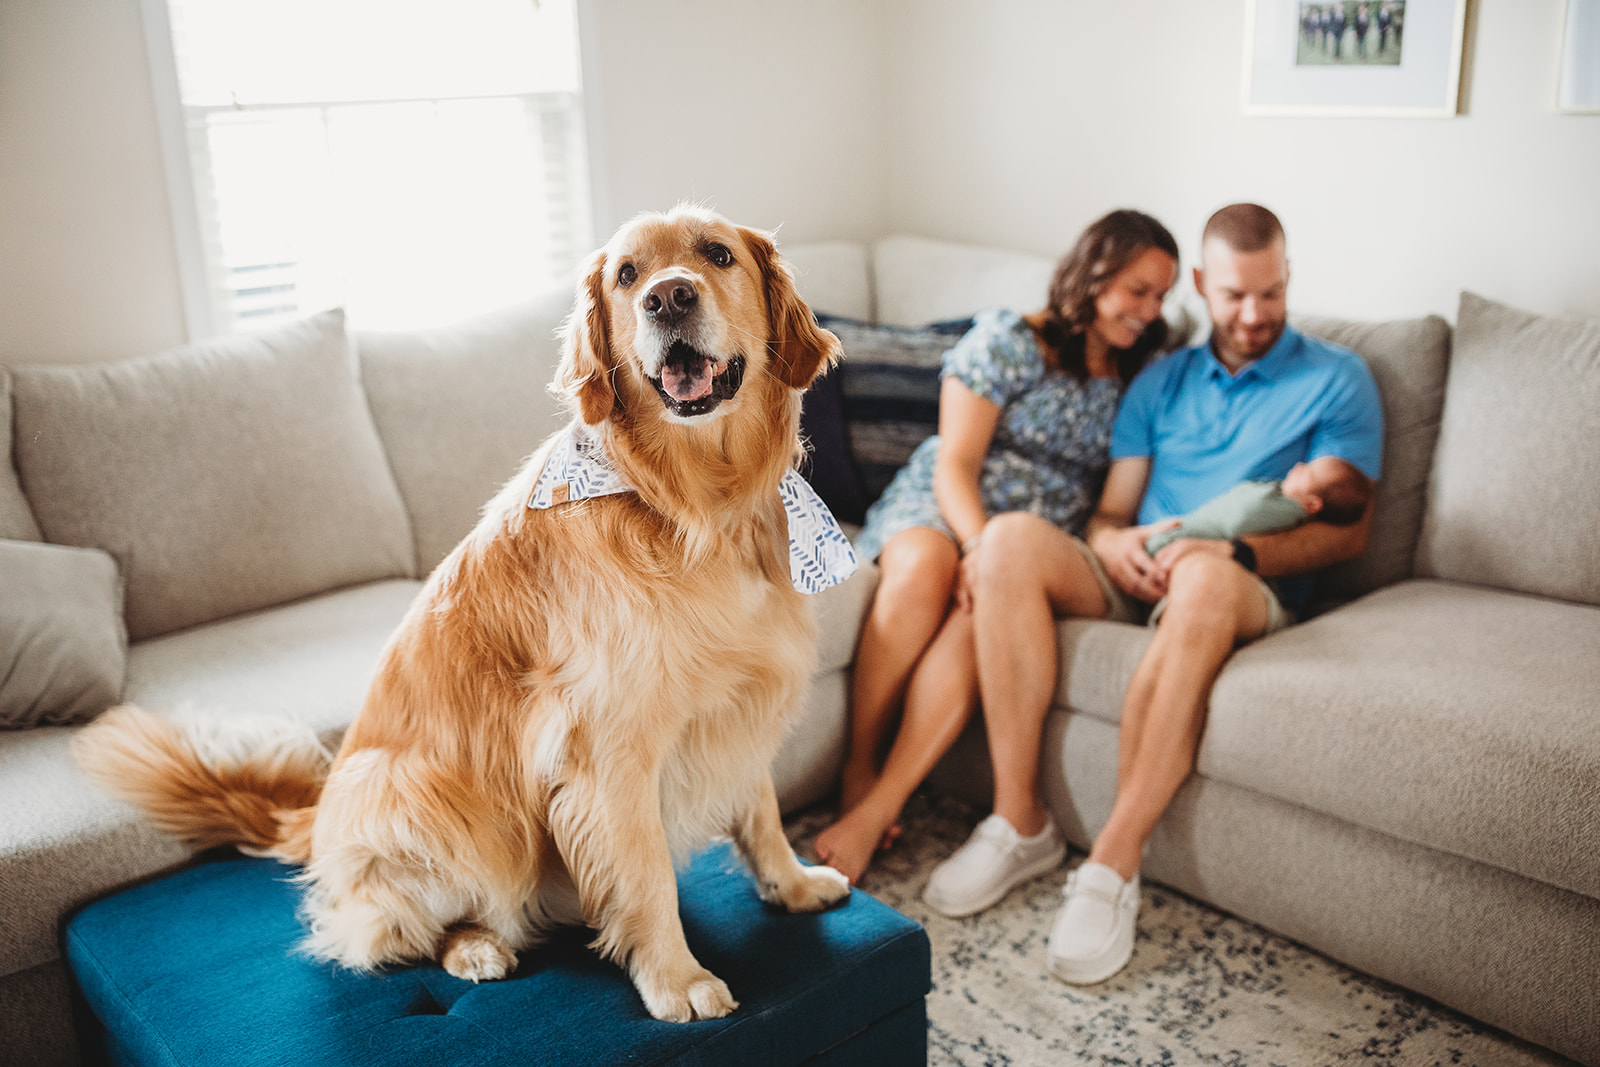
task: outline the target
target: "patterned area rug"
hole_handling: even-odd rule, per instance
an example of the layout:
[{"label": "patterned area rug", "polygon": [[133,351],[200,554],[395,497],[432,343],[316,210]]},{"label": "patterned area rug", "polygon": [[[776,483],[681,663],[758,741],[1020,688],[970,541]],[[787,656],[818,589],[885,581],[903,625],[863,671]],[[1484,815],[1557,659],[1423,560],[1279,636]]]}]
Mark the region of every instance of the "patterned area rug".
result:
[{"label": "patterned area rug", "polygon": [[[1356,972],[1283,938],[1160,886],[1143,886],[1134,959],[1120,975],[1096,987],[1071,987],[1051,977],[1044,967],[1045,943],[1068,871],[1084,858],[1075,852],[1058,872],[1016,890],[990,911],[958,921],[945,918],[922,904],[920,894],[930,869],[962,843],[984,814],[949,796],[919,792],[905,811],[903,835],[863,878],[863,889],[921,923],[931,937],[933,989],[928,998],[930,1064],[940,1067],[997,1067],[1001,1065],[1198,1065],[1316,1067],[1354,1063],[1408,1065],[1454,1064],[1505,1067],[1568,1065],[1570,1061],[1476,1022],[1433,1002]],[[811,841],[834,817],[832,809],[814,808],[788,820],[789,834],[801,855],[812,859]]]}]

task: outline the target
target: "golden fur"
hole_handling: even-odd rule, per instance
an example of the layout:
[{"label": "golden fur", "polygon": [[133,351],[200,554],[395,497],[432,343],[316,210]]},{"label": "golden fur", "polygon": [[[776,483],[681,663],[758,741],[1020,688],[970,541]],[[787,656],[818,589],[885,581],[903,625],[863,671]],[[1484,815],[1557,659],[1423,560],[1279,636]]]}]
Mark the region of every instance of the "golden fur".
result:
[{"label": "golden fur", "polygon": [[[366,699],[331,764],[306,730],[256,729],[247,737],[211,737],[132,707],[113,709],[87,728],[73,746],[80,765],[103,788],[143,806],[157,825],[199,845],[231,843],[302,865],[311,950],[354,968],[437,957],[452,974],[476,980],[503,977],[551,925],[583,921],[597,930],[596,948],[627,968],[650,1014],[670,1021],[721,1016],[737,1007],[726,986],[690,955],[678,918],[673,863],[717,834],[731,834],[764,896],[792,910],[821,910],[849,893],[837,871],[800,865],[784,837],[768,768],[814,664],[814,623],[804,597],[790,586],[784,510],[776,487],[796,456],[800,393],[838,353],[837,339],[816,327],[769,238],[694,208],[636,218],[585,264],[556,381],[636,491],[532,510],[525,505],[551,446],[548,441],[486,507],[479,525],[433,573],[384,651]],[[708,359],[686,362],[678,392],[744,370],[738,391],[706,413],[683,416],[650,379],[669,374],[670,341],[685,336]],[[647,295],[688,278],[699,297],[685,324],[653,322]]]}]

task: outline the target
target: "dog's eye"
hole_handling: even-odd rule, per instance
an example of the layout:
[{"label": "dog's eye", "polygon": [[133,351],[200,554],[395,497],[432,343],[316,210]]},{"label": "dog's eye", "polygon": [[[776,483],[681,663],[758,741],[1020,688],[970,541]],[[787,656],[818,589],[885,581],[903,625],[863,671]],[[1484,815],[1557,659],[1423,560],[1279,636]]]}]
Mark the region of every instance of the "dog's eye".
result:
[{"label": "dog's eye", "polygon": [[734,261],[732,253],[726,246],[712,242],[705,248],[705,255],[716,267],[723,268],[731,266]]},{"label": "dog's eye", "polygon": [[620,286],[627,287],[633,284],[637,277],[637,272],[635,267],[629,263],[625,263],[619,269],[617,273],[617,282]]}]

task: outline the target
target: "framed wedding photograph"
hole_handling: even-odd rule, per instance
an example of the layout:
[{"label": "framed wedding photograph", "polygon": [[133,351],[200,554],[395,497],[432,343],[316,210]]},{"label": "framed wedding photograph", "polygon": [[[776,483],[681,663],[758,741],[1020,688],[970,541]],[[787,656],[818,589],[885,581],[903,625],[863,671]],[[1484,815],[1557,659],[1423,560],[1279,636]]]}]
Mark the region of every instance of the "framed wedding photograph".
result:
[{"label": "framed wedding photograph", "polygon": [[[1243,79],[1243,112],[1248,115],[1450,117],[1457,109],[1467,0],[1247,0]],[[1600,0],[1569,0],[1573,3],[1600,4]]]},{"label": "framed wedding photograph", "polygon": [[1563,112],[1582,114],[1600,114],[1600,0],[1567,0],[1563,35],[1558,107]]}]

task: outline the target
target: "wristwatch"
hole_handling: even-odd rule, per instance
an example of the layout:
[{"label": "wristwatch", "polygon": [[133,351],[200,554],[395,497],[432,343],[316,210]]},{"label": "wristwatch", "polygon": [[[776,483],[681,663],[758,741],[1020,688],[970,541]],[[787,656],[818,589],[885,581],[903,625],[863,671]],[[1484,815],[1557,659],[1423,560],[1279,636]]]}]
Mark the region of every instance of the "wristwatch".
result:
[{"label": "wristwatch", "polygon": [[1255,573],[1257,568],[1256,554],[1253,548],[1242,539],[1234,539],[1230,542],[1232,551],[1232,559],[1251,573]]}]

